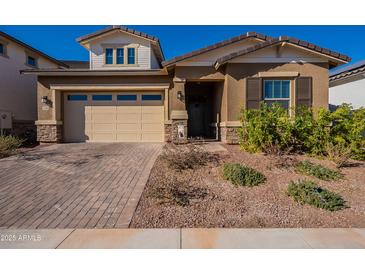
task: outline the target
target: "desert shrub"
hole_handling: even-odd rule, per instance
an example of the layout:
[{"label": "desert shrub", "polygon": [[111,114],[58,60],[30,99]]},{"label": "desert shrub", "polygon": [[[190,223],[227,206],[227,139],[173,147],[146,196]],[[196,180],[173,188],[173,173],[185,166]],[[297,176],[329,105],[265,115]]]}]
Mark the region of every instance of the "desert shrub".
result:
[{"label": "desert shrub", "polygon": [[231,181],[234,185],[247,186],[255,186],[259,184],[264,182],[266,180],[265,176],[261,173],[251,168],[242,165],[237,163],[226,163],[223,167],[223,175],[224,179]]},{"label": "desert shrub", "polygon": [[248,152],[264,152],[269,153],[278,149],[282,151],[293,151],[303,153],[307,153],[311,155],[328,156],[328,147],[332,145],[337,147],[340,146],[351,147],[351,156],[356,159],[365,160],[365,108],[355,110],[349,105],[345,104],[337,108],[334,112],[324,109],[320,109],[314,113],[311,109],[302,107],[288,111],[275,104],[271,107],[263,103],[259,110],[250,110],[242,109],[240,117],[243,126],[238,129],[241,147]]},{"label": "desert shrub", "polygon": [[331,160],[335,163],[337,168],[340,168],[346,165],[351,157],[352,157],[352,151],[351,147],[344,145],[346,144],[340,143],[337,144],[329,143],[326,146],[326,152],[330,160]]},{"label": "desert shrub", "polygon": [[168,147],[166,148],[161,157],[167,163],[170,168],[177,170],[193,169],[199,166],[205,165],[209,161],[214,157],[200,147],[192,144],[188,144],[186,145],[180,145]]},{"label": "desert shrub", "polygon": [[336,144],[340,144],[351,147],[352,152],[355,159],[365,160],[365,108],[362,108],[355,110],[348,104],[344,104],[333,112],[331,114],[332,121],[331,122],[331,139],[332,143]]},{"label": "desert shrub", "polygon": [[208,195],[207,189],[190,185],[188,181],[183,181],[173,177],[167,177],[169,178],[164,178],[164,182],[150,189],[149,195],[158,199],[160,204],[168,204],[177,205],[185,207],[202,200]]},{"label": "desert shrub", "polygon": [[295,167],[295,171],[302,174],[307,175],[313,176],[322,180],[324,180],[328,181],[341,179],[343,177],[342,174],[335,170],[330,169],[318,164],[315,164],[308,161],[302,161],[298,163],[297,163]]},{"label": "desert shrub", "polygon": [[327,190],[320,187],[311,181],[299,180],[299,181],[290,183],[287,190],[287,194],[292,197],[293,197],[296,202],[303,204],[307,204],[312,205],[316,207],[331,211],[341,210],[341,209],[345,208],[345,202],[342,197],[338,194]]},{"label": "desert shrub", "polygon": [[286,149],[290,146],[291,140],[291,123],[289,123],[289,116],[286,110],[281,107],[277,104],[275,104],[271,107],[265,104],[262,104],[260,110],[243,110],[241,113],[241,118],[242,126],[238,131],[242,148],[249,152],[260,152],[272,146],[274,146],[282,150]]},{"label": "desert shrub", "polygon": [[15,136],[7,135],[9,136],[1,135],[0,138],[0,158],[9,156],[12,154],[22,145],[23,142],[24,141]]}]

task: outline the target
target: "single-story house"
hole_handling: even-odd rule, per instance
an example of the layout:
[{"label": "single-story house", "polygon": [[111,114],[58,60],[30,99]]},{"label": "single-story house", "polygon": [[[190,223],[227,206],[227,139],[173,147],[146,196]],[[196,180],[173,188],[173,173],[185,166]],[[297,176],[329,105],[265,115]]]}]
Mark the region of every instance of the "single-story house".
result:
[{"label": "single-story house", "polygon": [[250,32],[200,49],[166,61],[158,38],[121,26],[111,26],[105,29],[81,37],[76,40],[89,52],[89,68],[60,68],[23,70],[23,74],[38,75],[38,119],[36,123],[38,130],[38,141],[45,142],[161,142],[167,141],[184,142],[190,137],[217,138],[226,143],[238,143],[236,129],[240,124],[238,119],[241,108],[256,109],[262,100],[268,103],[278,102],[285,108],[302,105],[311,106],[315,108],[328,107],[328,69],[350,62],[349,56],[300,40],[284,36],[276,38],[254,32]]},{"label": "single-story house", "polygon": [[35,135],[36,129],[34,124],[37,119],[37,77],[34,75],[21,75],[18,71],[26,69],[49,69],[68,68],[68,65],[38,50],[8,34],[0,31],[0,128],[16,135]]},{"label": "single-story house", "polygon": [[329,101],[330,105],[335,107],[344,103],[350,104],[355,108],[365,107],[365,60],[344,67],[336,70],[330,73],[330,80]]}]

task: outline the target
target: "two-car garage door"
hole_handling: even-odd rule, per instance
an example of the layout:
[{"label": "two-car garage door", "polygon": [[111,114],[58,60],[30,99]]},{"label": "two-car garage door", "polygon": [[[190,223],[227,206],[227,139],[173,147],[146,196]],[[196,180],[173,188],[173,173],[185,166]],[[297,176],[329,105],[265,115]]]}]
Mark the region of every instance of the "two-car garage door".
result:
[{"label": "two-car garage door", "polygon": [[64,140],[67,142],[82,142],[86,141],[103,142],[164,142],[164,99],[162,93],[154,92],[136,92],[110,93],[102,92],[87,93],[73,92],[64,94]]}]

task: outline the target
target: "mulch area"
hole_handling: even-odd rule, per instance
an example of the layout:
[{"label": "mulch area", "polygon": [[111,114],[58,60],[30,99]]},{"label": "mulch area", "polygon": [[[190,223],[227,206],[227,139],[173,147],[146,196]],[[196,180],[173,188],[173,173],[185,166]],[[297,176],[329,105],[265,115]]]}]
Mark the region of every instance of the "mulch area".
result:
[{"label": "mulch area", "polygon": [[[129,227],[138,228],[163,228],[224,227],[241,228],[268,227],[283,228],[304,227],[308,228],[327,227],[365,227],[365,162],[352,161],[350,165],[340,169],[345,179],[327,182],[295,173],[292,165],[297,161],[307,159],[315,163],[334,168],[330,161],[299,155],[276,157],[259,154],[251,154],[241,151],[237,145],[222,145],[229,151],[215,153],[216,159],[211,161],[205,166],[179,172],[169,168],[166,162],[161,157],[157,159],[131,223]],[[347,208],[336,212],[332,212],[306,205],[301,205],[293,201],[286,193],[288,182],[303,178],[311,179],[321,186],[340,194],[346,201]],[[222,178],[221,171],[224,162],[239,162],[260,171],[267,177],[267,181],[259,186],[251,187],[237,187]],[[172,199],[163,192],[173,192],[178,199]]]}]

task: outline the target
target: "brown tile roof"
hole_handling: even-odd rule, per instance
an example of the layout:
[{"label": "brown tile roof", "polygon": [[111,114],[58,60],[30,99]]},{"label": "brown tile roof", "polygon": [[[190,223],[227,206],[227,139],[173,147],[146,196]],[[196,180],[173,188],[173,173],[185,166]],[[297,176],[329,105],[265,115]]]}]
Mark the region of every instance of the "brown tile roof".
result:
[{"label": "brown tile roof", "polygon": [[75,40],[80,43],[107,33],[112,32],[116,30],[120,30],[140,37],[151,40],[153,43],[152,42],[152,47],[160,63],[164,60],[164,55],[158,38],[139,31],[134,30],[124,26],[116,25],[112,25],[114,26],[109,26],[103,29],[80,37]]},{"label": "brown tile roof", "polygon": [[261,49],[285,42],[305,48],[322,54],[342,60],[344,62],[348,62],[352,59],[348,56],[313,44],[305,41],[290,37],[286,36],[280,36],[279,38],[275,38],[271,40],[249,47],[243,50],[238,51],[222,57],[217,60],[214,66],[217,69],[222,65],[232,59],[241,56],[257,51]]},{"label": "brown tile roof", "polygon": [[340,79],[347,78],[351,76],[354,76],[359,74],[363,74],[365,71],[365,60],[361,61],[360,61],[353,64],[334,71],[330,73],[330,79],[329,77],[330,82],[333,82]]},{"label": "brown tile roof", "polygon": [[15,38],[4,32],[0,31],[0,36],[1,36],[23,47],[30,51],[31,51],[47,59],[52,62],[57,64],[60,66],[64,67],[68,67],[68,65],[46,54],[40,51],[21,41]]},{"label": "brown tile roof", "polygon": [[249,38],[256,38],[265,41],[269,41],[274,38],[269,36],[261,34],[254,32],[246,32],[248,33],[244,34],[225,40],[209,46],[196,50],[180,56],[175,57],[169,60],[162,62],[162,65],[165,67],[172,65],[175,63],[194,56],[213,50],[233,43]]},{"label": "brown tile roof", "polygon": [[158,38],[129,28],[123,26],[117,25],[112,25],[114,26],[109,26],[101,30],[96,31],[92,33],[82,36],[76,39],[80,43],[84,41],[98,36],[115,30],[120,30],[139,36],[148,39],[158,42],[159,40]]},{"label": "brown tile roof", "polygon": [[88,69],[89,67],[89,61],[85,61],[69,60],[60,60],[64,63],[69,66],[70,69]]}]

